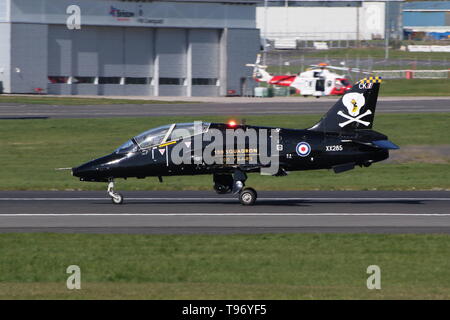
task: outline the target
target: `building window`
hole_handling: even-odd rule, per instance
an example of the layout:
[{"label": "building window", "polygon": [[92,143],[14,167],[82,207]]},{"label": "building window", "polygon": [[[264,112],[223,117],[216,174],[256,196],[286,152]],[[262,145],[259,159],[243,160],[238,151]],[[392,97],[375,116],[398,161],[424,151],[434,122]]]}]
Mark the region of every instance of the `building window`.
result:
[{"label": "building window", "polygon": [[120,84],[121,77],[99,77],[99,84]]},{"label": "building window", "polygon": [[61,84],[68,83],[69,81],[69,77],[61,76],[48,76],[48,79],[51,84]]},{"label": "building window", "polygon": [[162,85],[182,85],[184,83],[184,79],[182,78],[159,78],[159,84]]},{"label": "building window", "polygon": [[95,77],[74,77],[73,80],[73,84],[94,84],[95,82]]},{"label": "building window", "polygon": [[217,85],[217,79],[215,78],[193,78],[192,81],[192,85]]},{"label": "building window", "polygon": [[126,78],[125,79],[125,84],[128,85],[145,85],[150,83],[151,82],[151,78],[137,77],[128,77]]}]

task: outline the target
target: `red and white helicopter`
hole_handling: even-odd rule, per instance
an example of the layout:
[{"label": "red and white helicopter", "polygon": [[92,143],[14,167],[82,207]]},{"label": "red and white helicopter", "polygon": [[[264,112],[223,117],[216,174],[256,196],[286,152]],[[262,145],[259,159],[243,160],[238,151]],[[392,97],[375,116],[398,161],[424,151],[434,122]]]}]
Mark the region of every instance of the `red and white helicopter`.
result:
[{"label": "red and white helicopter", "polygon": [[298,93],[304,96],[314,96],[318,98],[322,96],[333,95],[342,95],[346,92],[351,89],[352,85],[348,79],[343,76],[330,71],[329,69],[346,70],[348,68],[330,66],[326,63],[321,63],[317,65],[311,65],[311,68],[305,71],[295,75],[271,75],[266,70],[267,66],[260,64],[261,56],[259,53],[255,64],[246,64],[246,66],[254,68],[253,77],[257,82],[264,82],[273,85],[294,87]]}]

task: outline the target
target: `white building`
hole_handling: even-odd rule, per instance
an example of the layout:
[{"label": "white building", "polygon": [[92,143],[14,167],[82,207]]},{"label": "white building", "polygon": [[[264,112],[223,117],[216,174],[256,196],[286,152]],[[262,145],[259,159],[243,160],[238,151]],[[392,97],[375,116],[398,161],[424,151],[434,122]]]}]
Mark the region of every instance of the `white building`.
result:
[{"label": "white building", "polygon": [[[256,27],[255,16],[255,1],[222,0],[218,1],[186,0],[152,1],[70,0],[0,0],[0,93],[31,93],[39,91],[51,94],[120,95],[218,96],[233,93],[239,94],[244,90],[251,75],[251,69],[245,67],[246,62],[253,61],[259,49],[259,31]],[[81,21],[81,29],[76,28],[79,17]]]},{"label": "white building", "polygon": [[261,2],[257,8],[257,27],[261,29],[262,36],[271,40],[283,39],[312,40],[361,40],[384,39],[387,25],[389,26],[390,37],[399,37],[402,33],[401,8],[402,0],[373,0],[356,1],[300,0],[267,0]]}]

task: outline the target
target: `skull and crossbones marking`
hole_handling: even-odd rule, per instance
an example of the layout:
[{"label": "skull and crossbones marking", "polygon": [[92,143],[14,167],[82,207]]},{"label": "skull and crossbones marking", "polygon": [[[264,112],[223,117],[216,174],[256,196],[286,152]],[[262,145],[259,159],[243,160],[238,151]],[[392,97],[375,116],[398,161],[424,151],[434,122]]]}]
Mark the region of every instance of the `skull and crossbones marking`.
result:
[{"label": "skull and crossbones marking", "polygon": [[361,108],[365,105],[365,99],[363,94],[354,92],[352,92],[344,95],[342,99],[342,103],[343,103],[347,110],[348,114],[344,113],[343,111],[339,111],[337,114],[349,120],[338,124],[340,127],[344,127],[354,122],[363,124],[365,126],[369,126],[371,122],[360,120],[363,118],[373,113],[369,109],[364,113],[360,115]]},{"label": "skull and crossbones marking", "polygon": [[340,110],[337,114],[349,120],[341,123],[339,123],[339,125],[341,128],[346,126],[351,123],[355,122],[363,124],[365,126],[369,126],[370,122],[361,120],[361,118],[362,118],[371,114],[372,114],[371,110],[367,110],[366,112],[356,117],[352,117],[346,114],[341,111]]}]

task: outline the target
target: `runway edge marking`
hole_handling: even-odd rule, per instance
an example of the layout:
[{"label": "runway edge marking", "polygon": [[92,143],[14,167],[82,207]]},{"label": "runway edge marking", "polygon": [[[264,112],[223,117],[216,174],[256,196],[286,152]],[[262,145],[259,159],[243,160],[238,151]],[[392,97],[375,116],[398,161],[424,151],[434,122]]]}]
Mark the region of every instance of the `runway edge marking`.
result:
[{"label": "runway edge marking", "polygon": [[[261,198],[258,200],[267,201],[338,201],[450,201],[450,198],[423,198],[401,197],[395,198],[379,197],[369,198],[371,197],[357,198],[345,198],[317,197],[302,198],[298,197],[282,198]],[[152,201],[203,201],[207,200],[214,201],[237,201],[233,198],[206,197],[202,198],[186,197],[181,198],[159,197],[150,198],[142,197],[144,198],[131,197],[126,199],[129,201],[139,201],[143,200]],[[110,198],[91,198],[87,197],[77,198],[43,198],[37,197],[35,198],[0,198],[0,201],[90,201],[97,201],[110,200]]]},{"label": "runway edge marking", "polygon": [[19,214],[0,214],[0,218],[5,217],[75,217],[100,217],[105,216],[112,217],[135,216],[153,217],[162,216],[199,216],[218,217],[253,216],[257,217],[264,216],[332,216],[398,216],[402,217],[406,216],[425,217],[450,217],[450,213],[79,213],[45,214],[21,213]]}]

